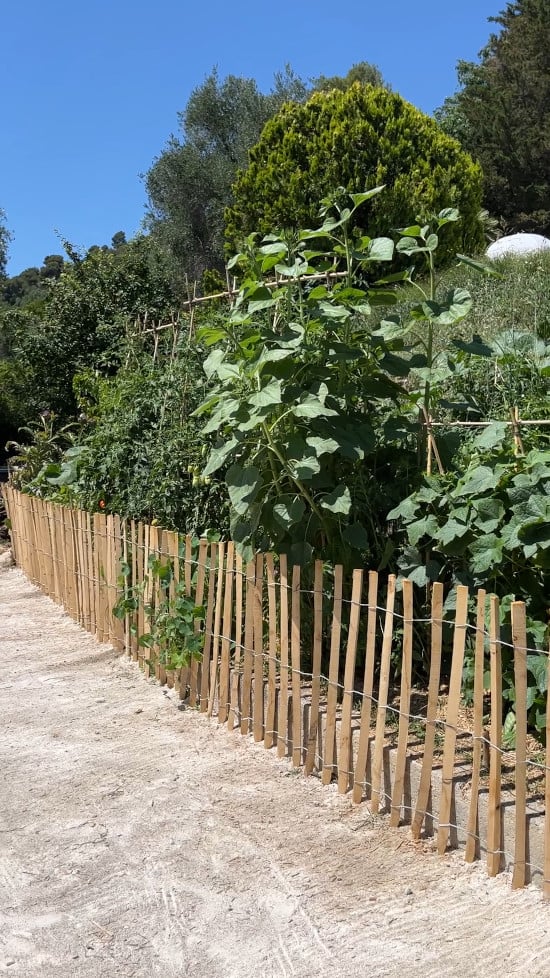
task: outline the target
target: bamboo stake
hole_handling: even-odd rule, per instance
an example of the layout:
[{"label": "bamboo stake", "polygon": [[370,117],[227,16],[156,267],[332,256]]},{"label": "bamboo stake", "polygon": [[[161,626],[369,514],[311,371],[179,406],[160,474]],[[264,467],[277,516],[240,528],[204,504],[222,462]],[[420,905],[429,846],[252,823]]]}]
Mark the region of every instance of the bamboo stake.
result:
[{"label": "bamboo stake", "polygon": [[375,658],[377,593],[378,589],[378,573],[369,571],[367,632],[362,702],[360,725],[360,729],[353,789],[353,801],[357,804],[361,802],[363,798],[370,742],[371,725],[372,698]]},{"label": "bamboo stake", "polygon": [[512,880],[512,889],[524,888],[526,881],[527,842],[526,837],[527,811],[526,807],[527,793],[527,660],[526,610],[524,602],[514,601],[511,606],[512,639],[514,647],[515,709],[516,720],[515,801],[515,850]]},{"label": "bamboo stake", "polygon": [[256,572],[253,599],[254,645],[254,657],[253,661],[254,673],[253,718],[253,729],[254,741],[258,742],[264,739],[264,682],[263,669],[264,665],[263,648],[263,554],[256,554]]},{"label": "bamboo stake", "polygon": [[268,553],[265,558],[267,579],[268,609],[268,651],[269,655],[268,672],[267,701],[264,744],[266,749],[272,748],[276,740],[276,690],[277,668],[277,616],[275,576],[273,555]]},{"label": "bamboo stake", "polygon": [[363,574],[362,569],[355,569],[353,573],[352,590],[348,637],[345,665],[344,684],[340,733],[340,744],[338,764],[338,793],[344,793],[348,790],[352,776],[351,729],[355,668],[361,605]]},{"label": "bamboo stake", "polygon": [[318,734],[320,699],[320,686],[322,647],[322,621],[323,599],[323,563],[320,559],[315,564],[314,593],[314,620],[312,670],[312,688],[309,724],[309,730],[305,768],[306,775],[310,775],[314,769],[316,758],[316,750]]},{"label": "bamboo stake", "polygon": [[456,606],[451,671],[447,709],[445,736],[442,767],[442,779],[438,835],[438,853],[443,855],[447,847],[449,837],[452,800],[458,713],[460,701],[468,609],[468,587],[458,586],[456,590]]},{"label": "bamboo stake", "polygon": [[255,574],[256,565],[254,559],[247,564],[246,581],[245,610],[245,637],[243,655],[243,678],[241,700],[241,732],[244,736],[250,731],[252,715],[251,694],[253,661],[254,652],[253,648],[254,642],[254,608]]},{"label": "bamboo stake", "polygon": [[413,839],[419,839],[422,827],[427,810],[430,794],[436,731],[436,723],[441,664],[442,644],[443,594],[443,585],[437,582],[432,585],[431,620],[430,674],[429,679],[425,739],[421,773],[417,797],[416,807],[411,827],[411,831]]},{"label": "bamboo stake", "polygon": [[136,658],[141,668],[143,668],[143,652],[139,641],[145,631],[145,614],[144,610],[145,596],[146,561],[145,542],[145,528],[143,523],[139,522],[137,526],[137,580],[139,600],[138,599],[137,620],[136,625],[137,629],[136,640]]},{"label": "bamboo stake", "polygon": [[491,674],[491,724],[490,747],[489,796],[488,806],[487,871],[492,878],[499,872],[501,863],[501,749],[502,727],[502,675],[499,612],[499,598],[491,595],[490,602],[490,652]]},{"label": "bamboo stake", "polygon": [[280,589],[280,686],[279,695],[277,753],[280,758],[287,753],[288,746],[288,686],[289,680],[288,667],[289,659],[288,626],[289,622],[288,613],[288,577],[287,558],[286,554],[281,554],[279,561]]},{"label": "bamboo stake", "polygon": [[375,814],[379,811],[382,786],[382,774],[385,731],[389,684],[395,598],[396,577],[391,574],[388,578],[386,610],[382,649],[376,726],[372,771],[371,811]]},{"label": "bamboo stake", "polygon": [[221,654],[220,673],[218,719],[219,723],[226,723],[229,706],[230,649],[233,611],[234,558],[235,546],[233,542],[228,542],[226,560],[223,624],[223,633],[221,643]]},{"label": "bamboo stake", "polygon": [[403,647],[400,698],[399,705],[399,721],[398,742],[395,766],[394,783],[391,804],[390,826],[395,827],[399,825],[401,814],[401,804],[404,794],[409,724],[412,672],[413,640],[413,583],[409,580],[403,580]]},{"label": "bamboo stake", "polygon": [[[203,608],[206,577],[208,544],[206,539],[201,539],[199,543],[197,577],[195,599],[195,607]],[[189,672],[190,678],[189,704],[193,707],[197,705],[197,698],[199,695],[199,661],[192,660]],[[196,619],[194,623],[194,629],[197,634],[201,629],[201,620]],[[185,698],[186,692],[185,688],[182,690],[180,685],[180,698]],[[204,667],[204,659],[201,655],[201,671]]]},{"label": "bamboo stake", "polygon": [[237,552],[236,556],[235,589],[235,638],[234,667],[230,677],[230,704],[227,722],[229,729],[234,730],[237,712],[239,708],[240,671],[242,647],[242,621],[243,599],[243,572],[241,555]]},{"label": "bamboo stake", "polygon": [[216,579],[216,564],[217,548],[215,543],[211,543],[210,549],[208,573],[208,594],[205,627],[205,638],[203,650],[201,677],[200,708],[200,712],[207,712],[209,705],[209,699],[210,691],[209,687],[210,677],[210,653],[212,645],[212,636]]},{"label": "bamboo stake", "polygon": [[329,665],[329,682],[327,698],[326,717],[325,744],[322,775],[322,781],[325,785],[331,782],[334,768],[336,735],[336,715],[338,691],[339,665],[342,613],[343,569],[341,565],[335,565],[334,572],[333,614],[331,632],[331,645]]},{"label": "bamboo stake", "polygon": [[486,590],[480,589],[477,596],[477,609],[474,678],[474,738],[472,768],[472,777],[470,793],[470,804],[467,829],[467,838],[465,854],[465,862],[472,863],[479,854],[479,784],[483,751],[483,716],[484,680],[485,621]]},{"label": "bamboo stake", "polygon": [[[218,675],[221,620],[223,602],[223,598],[225,546],[225,542],[219,542],[217,546],[218,556],[216,598],[214,628],[212,643],[212,654],[210,670],[210,695],[207,716],[212,717],[216,698],[216,692]],[[219,708],[219,694],[218,696],[218,710]]]},{"label": "bamboo stake", "polygon": [[300,565],[294,565],[292,572],[291,636],[292,686],[292,739],[293,743],[292,758],[294,767],[300,766],[302,762],[301,686],[300,649]]}]

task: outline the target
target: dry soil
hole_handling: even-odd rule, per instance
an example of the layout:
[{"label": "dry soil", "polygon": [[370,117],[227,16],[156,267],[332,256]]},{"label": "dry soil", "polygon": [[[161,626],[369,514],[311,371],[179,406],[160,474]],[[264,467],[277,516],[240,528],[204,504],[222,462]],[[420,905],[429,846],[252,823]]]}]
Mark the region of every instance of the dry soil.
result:
[{"label": "dry soil", "polygon": [[438,858],[426,845],[413,847],[406,829],[390,830],[384,817],[373,819],[365,805],[354,808],[348,799],[298,773],[272,753],[179,704],[169,691],[146,681],[135,665],[93,641],[2,556],[0,568],[0,973],[25,978],[184,978],[344,978],[492,978],[496,975],[547,978],[550,974],[550,911],[535,888],[513,893],[506,878],[488,879],[482,866],[466,866],[459,854]]}]

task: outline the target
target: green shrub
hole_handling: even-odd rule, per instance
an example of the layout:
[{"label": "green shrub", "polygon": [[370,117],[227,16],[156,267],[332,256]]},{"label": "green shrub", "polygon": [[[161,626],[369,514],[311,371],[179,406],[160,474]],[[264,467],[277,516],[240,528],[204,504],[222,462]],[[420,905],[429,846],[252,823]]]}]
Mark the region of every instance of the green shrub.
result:
[{"label": "green shrub", "polygon": [[431,119],[397,95],[382,88],[354,84],[349,90],[316,93],[305,105],[288,104],[266,125],[259,141],[251,151],[249,168],[240,173],[234,186],[234,203],[226,213],[227,240],[232,250],[248,233],[315,226],[319,201],[339,188],[358,193],[368,186],[385,185],[387,190],[361,211],[361,223],[372,237],[425,218],[451,205],[460,210],[461,221],[446,238],[437,260],[444,261],[459,251],[476,252],[483,246],[483,233],[478,217],[481,205],[482,175],[479,166]]}]

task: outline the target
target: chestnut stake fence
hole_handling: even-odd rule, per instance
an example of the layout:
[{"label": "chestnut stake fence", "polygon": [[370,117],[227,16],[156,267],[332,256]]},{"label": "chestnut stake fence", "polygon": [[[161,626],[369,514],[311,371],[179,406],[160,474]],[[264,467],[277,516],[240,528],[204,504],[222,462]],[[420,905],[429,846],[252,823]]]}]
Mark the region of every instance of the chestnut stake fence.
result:
[{"label": "chestnut stake fence", "polygon": [[[3,486],[15,560],[24,573],[86,630],[130,656],[147,675],[178,689],[182,700],[292,760],[293,765],[351,795],[355,803],[368,802],[373,813],[388,812],[391,826],[409,822],[414,841],[431,834],[441,855],[450,847],[463,849],[466,862],[484,857],[489,876],[511,868],[514,889],[534,880],[542,884],[544,896],[550,898],[550,775],[548,748],[528,752],[527,709],[527,655],[537,652],[527,648],[525,604],[512,603],[512,644],[506,648],[514,659],[516,736],[514,752],[502,750],[502,653],[498,598],[479,590],[473,603],[466,587],[456,587],[453,614],[445,613],[442,584],[432,585],[430,618],[414,618],[414,584],[357,569],[347,581],[340,566],[329,568],[319,560],[305,582],[300,566],[289,567],[285,555],[259,554],[245,567],[232,542],[213,542],[101,513],[93,514],[57,505]],[[174,597],[178,585],[203,612],[193,627],[204,632],[202,657],[172,671],[155,651],[139,644],[162,597]],[[419,633],[428,637],[423,653],[429,669],[428,690],[413,690],[413,652]],[[473,706],[463,709],[463,665],[466,651],[473,660]],[[117,618],[113,613],[115,605],[136,592],[143,599]],[[170,567],[164,583],[150,571],[154,563]],[[449,662],[446,687],[441,687],[443,661]],[[546,711],[547,741],[550,746],[550,710]]]}]

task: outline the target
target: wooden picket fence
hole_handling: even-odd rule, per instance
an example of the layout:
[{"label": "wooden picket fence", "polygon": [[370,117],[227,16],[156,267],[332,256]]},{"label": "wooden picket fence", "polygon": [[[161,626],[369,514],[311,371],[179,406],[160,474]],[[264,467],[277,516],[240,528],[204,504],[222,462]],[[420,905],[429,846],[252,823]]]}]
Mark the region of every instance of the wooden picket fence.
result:
[{"label": "wooden picket fence", "polygon": [[[502,649],[498,599],[479,590],[474,605],[466,587],[457,587],[452,620],[445,616],[442,585],[432,585],[430,621],[414,618],[414,585],[357,569],[347,581],[341,567],[328,568],[317,560],[311,581],[304,582],[300,566],[289,567],[286,558],[261,553],[245,567],[231,542],[193,541],[189,536],[109,515],[63,507],[3,486],[15,560],[23,572],[85,629],[132,657],[148,675],[179,689],[179,695],[191,705],[270,748],[325,784],[335,781],[339,792],[350,792],[354,802],[368,801],[372,813],[387,811],[392,826],[409,822],[414,840],[435,833],[438,852],[461,846],[469,863],[483,854],[490,876],[511,868],[514,889],[532,880],[542,884],[545,897],[550,895],[550,769],[546,752],[528,753],[527,708],[527,653],[525,605],[518,601],[511,606],[516,693],[516,750],[502,751]],[[170,568],[166,586],[173,593],[178,583],[205,615],[194,626],[205,634],[202,656],[173,673],[138,640],[150,631],[152,610],[161,599],[161,582],[149,571],[154,560]],[[412,689],[414,641],[420,628],[428,637],[429,684],[424,692]],[[463,663],[467,647],[474,659],[473,707],[467,712],[462,707]],[[144,598],[120,617],[113,615],[115,605],[135,592]],[[391,682],[396,659],[400,664],[398,690]],[[442,660],[451,661],[445,678],[442,674]],[[550,746],[550,714],[547,710],[547,742]],[[484,688],[485,673],[490,673],[490,691]]]}]

